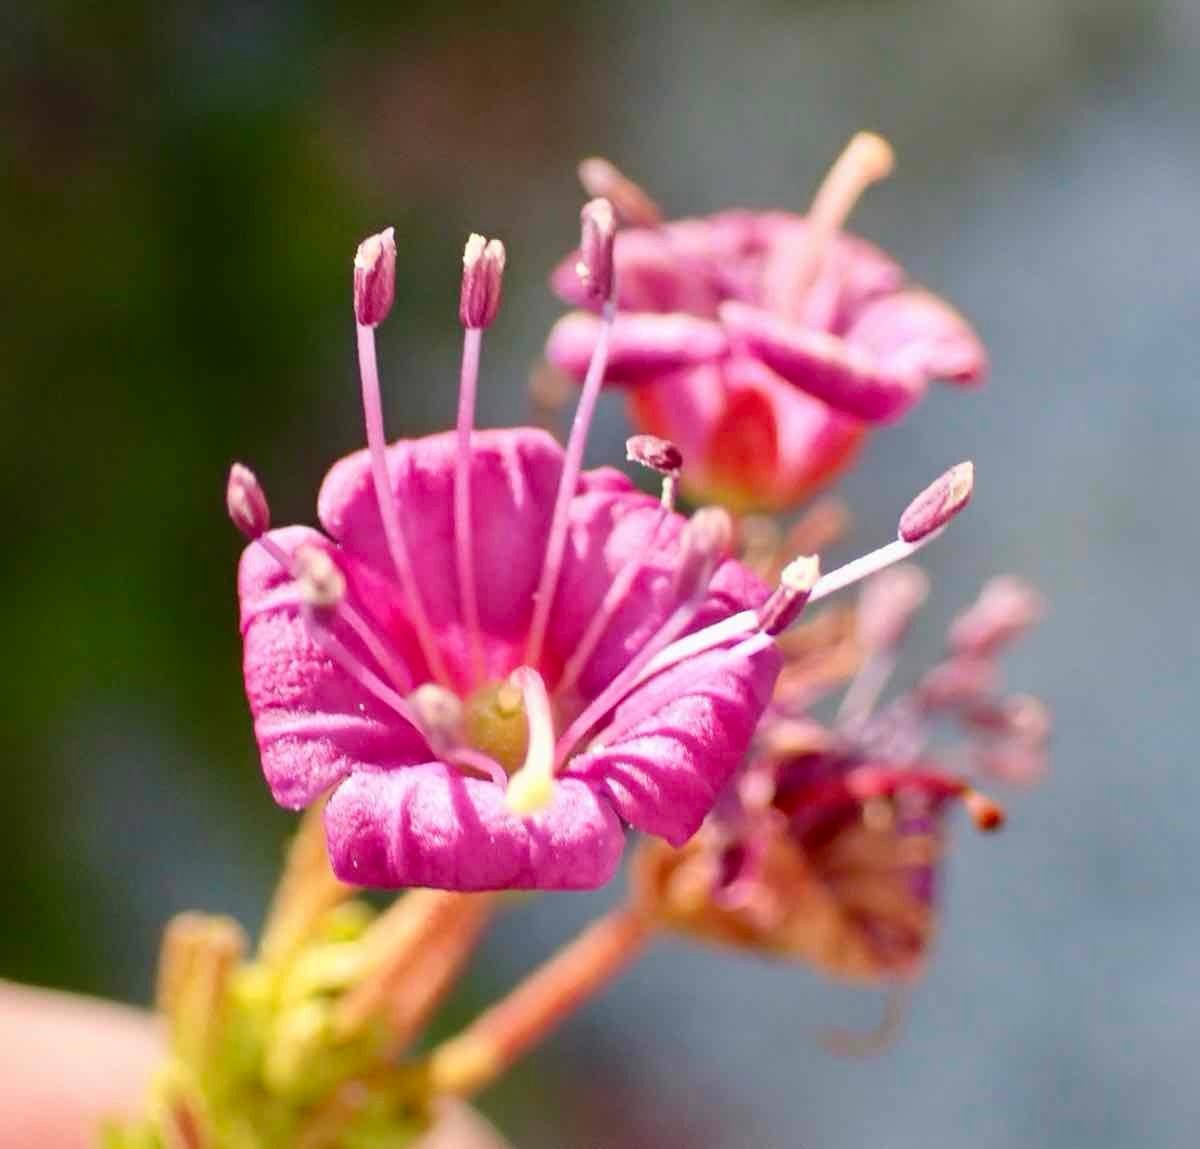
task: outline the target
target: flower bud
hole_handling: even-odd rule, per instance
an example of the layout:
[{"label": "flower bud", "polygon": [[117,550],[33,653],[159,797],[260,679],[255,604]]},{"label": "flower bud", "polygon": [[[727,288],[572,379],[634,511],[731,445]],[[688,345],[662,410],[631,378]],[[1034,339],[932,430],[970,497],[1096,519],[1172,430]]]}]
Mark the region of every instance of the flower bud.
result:
[{"label": "flower bud", "polygon": [[394,229],[389,227],[380,233],[370,236],[359,245],[354,261],[354,306],[357,322],[362,326],[376,326],[386,318],[394,302],[396,252],[394,238]]},{"label": "flower bud", "polygon": [[616,230],[616,218],[612,204],[605,198],[596,198],[586,204],[581,211],[581,235],[580,258],[575,268],[588,296],[595,301],[608,300],[612,294],[614,275],[613,255]]},{"label": "flower bud", "polygon": [[866,581],[856,610],[856,623],[858,642],[868,651],[883,651],[891,649],[903,640],[916,613],[923,604],[929,593],[929,579],[919,568],[910,564],[904,564],[884,571]]},{"label": "flower bud", "polygon": [[660,224],[662,217],[661,209],[641,187],[626,176],[609,161],[601,157],[591,157],[581,162],[578,168],[578,176],[585,191],[591,196],[604,198],[610,201],[623,223],[633,226],[653,227]]},{"label": "flower bud", "polygon": [[506,255],[503,243],[497,239],[487,240],[481,235],[473,233],[468,239],[463,255],[463,274],[460,298],[459,317],[463,326],[470,329],[488,328],[495,319],[501,302],[502,284]]},{"label": "flower bud", "polygon": [[226,504],[229,516],[234,525],[249,539],[257,539],[270,529],[270,509],[265,495],[255,475],[250,469],[239,463],[233,463],[227,481]]},{"label": "flower bud", "polygon": [[995,577],[985,585],[976,603],[956,618],[950,629],[949,647],[957,653],[980,657],[988,657],[1035,625],[1045,612],[1041,595],[1028,583],[1016,576]]},{"label": "flower bud", "polygon": [[917,496],[904,511],[899,522],[899,538],[908,543],[917,543],[927,538],[944,527],[967,506],[972,496],[974,479],[973,462],[966,461],[949,469]]}]

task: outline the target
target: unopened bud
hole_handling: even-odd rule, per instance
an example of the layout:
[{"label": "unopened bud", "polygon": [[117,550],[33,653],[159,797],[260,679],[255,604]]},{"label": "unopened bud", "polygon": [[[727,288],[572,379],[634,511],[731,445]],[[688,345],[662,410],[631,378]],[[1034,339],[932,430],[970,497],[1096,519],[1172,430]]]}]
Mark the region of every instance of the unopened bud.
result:
[{"label": "unopened bud", "polygon": [[899,538],[905,542],[915,543],[927,538],[944,527],[967,506],[972,495],[974,479],[973,462],[966,461],[949,469],[917,496],[904,511],[899,522]]},{"label": "unopened bud", "polygon": [[503,243],[497,239],[487,240],[479,234],[472,234],[466,243],[463,259],[463,274],[460,298],[459,317],[464,327],[476,329],[489,327],[495,319],[501,302],[502,284],[506,255]]},{"label": "unopened bud", "polygon": [[612,294],[614,274],[614,246],[616,231],[616,216],[611,202],[604,198],[596,198],[587,203],[581,211],[581,234],[580,257],[575,269],[588,296],[597,301],[608,300]]},{"label": "unopened bud", "polygon": [[627,459],[664,475],[676,474],[681,470],[683,463],[682,453],[676,445],[668,440],[647,434],[640,434],[629,437],[626,442]]},{"label": "unopened bud", "polygon": [[390,311],[394,300],[396,252],[394,238],[394,229],[389,227],[380,233],[370,236],[359,245],[354,260],[354,307],[358,325],[374,327],[384,321]]},{"label": "unopened bud", "polygon": [[920,702],[929,709],[966,708],[983,703],[994,690],[996,682],[996,666],[990,660],[965,657],[955,657],[938,664],[923,676],[916,691]]},{"label": "unopened bud", "polygon": [[649,195],[636,183],[627,177],[609,161],[600,157],[591,157],[581,162],[578,168],[578,176],[585,191],[592,197],[602,197],[610,201],[622,222],[632,226],[655,227],[663,220],[661,210]]},{"label": "unopened bud", "polygon": [[717,566],[730,553],[734,535],[733,523],[728,513],[720,507],[705,507],[696,511],[684,527],[680,537],[679,547],[680,551],[679,564],[675,572],[675,588],[680,598],[689,599],[704,593]]},{"label": "unopened bud", "polygon": [[759,611],[760,629],[765,633],[773,636],[781,633],[790,627],[802,613],[820,576],[820,564],[818,556],[800,556],[786,565],[781,573],[779,585]]},{"label": "unopened bud", "polygon": [[1029,584],[1019,577],[1010,575],[993,578],[985,585],[977,601],[953,622],[949,635],[949,646],[954,652],[983,657],[992,655],[1036,624],[1044,614],[1044,602],[1041,595]]},{"label": "unopened bud", "polygon": [[336,607],[344,599],[346,588],[345,577],[329,554],[325,551],[313,546],[302,546],[296,550],[293,559],[293,572],[305,603],[312,608],[324,610]]},{"label": "unopened bud", "polygon": [[227,483],[226,500],[228,514],[234,525],[249,539],[257,539],[270,529],[270,509],[265,495],[255,475],[250,469],[239,463],[234,463],[231,467]]},{"label": "unopened bud", "polygon": [[916,565],[904,564],[883,571],[865,582],[856,611],[856,626],[858,641],[867,651],[882,651],[891,649],[903,640],[916,613],[924,603],[929,593],[929,579]]}]

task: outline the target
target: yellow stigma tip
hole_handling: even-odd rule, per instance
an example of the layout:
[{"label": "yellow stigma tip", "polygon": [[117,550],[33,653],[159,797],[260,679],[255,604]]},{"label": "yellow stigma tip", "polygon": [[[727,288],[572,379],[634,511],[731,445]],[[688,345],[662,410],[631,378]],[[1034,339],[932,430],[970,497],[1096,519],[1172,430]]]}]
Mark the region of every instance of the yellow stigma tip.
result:
[{"label": "yellow stigma tip", "polygon": [[506,791],[506,803],[510,811],[522,817],[529,816],[538,812],[550,804],[554,790],[554,779],[543,773],[522,769],[511,776]]}]

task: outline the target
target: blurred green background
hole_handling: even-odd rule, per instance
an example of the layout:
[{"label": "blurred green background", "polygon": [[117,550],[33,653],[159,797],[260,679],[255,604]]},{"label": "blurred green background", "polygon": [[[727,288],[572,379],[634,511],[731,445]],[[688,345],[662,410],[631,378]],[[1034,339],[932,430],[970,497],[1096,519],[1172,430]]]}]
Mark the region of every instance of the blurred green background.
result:
[{"label": "blurred green background", "polygon": [[[881,434],[844,488],[866,544],[886,537],[903,493],[962,456],[979,463],[977,508],[930,557],[937,595],[917,647],[932,652],[943,620],[995,569],[1020,569],[1047,590],[1055,615],[1012,666],[1012,685],[1044,695],[1059,714],[1054,780],[1015,803],[1012,832],[994,843],[963,838],[953,866],[944,943],[900,1048],[870,1064],[833,1061],[815,1043],[824,1023],[871,1023],[879,1003],[827,987],[810,973],[665,945],[484,1103],[518,1145],[754,1147],[1191,1145],[1200,1122],[1200,1010],[1194,990],[1200,927],[1194,815],[1200,793],[1190,721],[1196,700],[1197,322],[1200,318],[1200,6],[1192,0],[850,0],[567,4],[47,3],[6,12],[0,27],[0,334],[0,451],[4,460],[0,762],[9,814],[0,852],[0,975],[146,1001],[161,923],[182,907],[229,910],[256,926],[291,818],[274,809],[260,781],[240,680],[233,577],[239,542],[223,516],[223,476],[234,457],[250,462],[268,485],[277,521],[309,520],[323,470],[361,441],[349,292],[351,255],[360,236],[394,223],[400,252],[397,305],[380,338],[390,432],[411,435],[451,423],[457,374],[460,247],[470,229],[501,236],[510,250],[504,309],[484,351],[483,422],[521,421],[527,372],[556,313],[544,276],[577,229],[576,160],[595,151],[613,156],[678,215],[740,203],[802,207],[846,137],[864,125],[890,136],[901,161],[893,181],[870,193],[855,223],[976,319],[994,354],[994,381],[981,395],[939,394],[901,428]],[[493,934],[459,1008],[496,993],[612,894],[524,906]],[[619,403],[605,401],[593,459],[618,460],[625,431]]]}]

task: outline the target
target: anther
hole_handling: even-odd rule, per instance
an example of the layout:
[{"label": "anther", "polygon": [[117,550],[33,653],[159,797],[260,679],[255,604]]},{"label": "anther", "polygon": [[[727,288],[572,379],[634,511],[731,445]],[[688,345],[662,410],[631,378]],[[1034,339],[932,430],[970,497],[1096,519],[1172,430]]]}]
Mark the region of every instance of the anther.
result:
[{"label": "anther", "polygon": [[271,522],[269,504],[256,476],[250,469],[239,463],[234,463],[229,472],[226,494],[226,505],[230,519],[240,532],[251,540],[258,539],[269,530]]},{"label": "anther", "polygon": [[664,475],[676,474],[682,469],[683,461],[682,453],[676,445],[668,440],[647,434],[640,434],[629,437],[626,442],[627,459]]},{"label": "anther", "polygon": [[354,308],[357,321],[362,326],[373,327],[384,321],[394,302],[396,254],[393,228],[389,227],[380,233],[370,236],[359,245],[354,260]]},{"label": "anther", "polygon": [[491,325],[497,315],[501,300],[503,275],[506,257],[504,245],[498,239],[486,240],[482,235],[472,234],[467,241],[463,258],[463,274],[460,298],[459,317],[463,326],[469,329],[482,329]]},{"label": "anther", "polygon": [[759,611],[759,629],[768,635],[775,636],[787,629],[802,613],[820,577],[820,560],[816,555],[798,557],[786,565],[781,573],[779,584]]},{"label": "anther", "polygon": [[627,177],[609,161],[601,157],[592,157],[582,161],[578,168],[578,177],[585,191],[592,197],[602,197],[610,201],[622,222],[631,226],[654,227],[661,223],[662,217],[661,209],[639,185]]},{"label": "anther", "polygon": [[626,442],[627,459],[663,475],[661,505],[670,511],[674,509],[683,460],[682,454],[677,446],[668,440],[653,435],[641,434],[630,437]]},{"label": "anther", "polygon": [[913,500],[900,517],[898,529],[899,538],[906,543],[922,542],[944,527],[967,506],[973,493],[974,477],[973,463],[966,461],[951,468],[940,476]]},{"label": "anther", "polygon": [[613,256],[616,231],[616,218],[612,203],[604,198],[596,198],[585,204],[581,211],[581,236],[580,257],[575,269],[588,296],[598,302],[610,298],[613,285]]},{"label": "anther", "polygon": [[314,609],[323,611],[335,609],[345,597],[346,583],[344,575],[327,552],[312,546],[300,546],[295,552],[292,559],[293,573],[305,604]]}]

